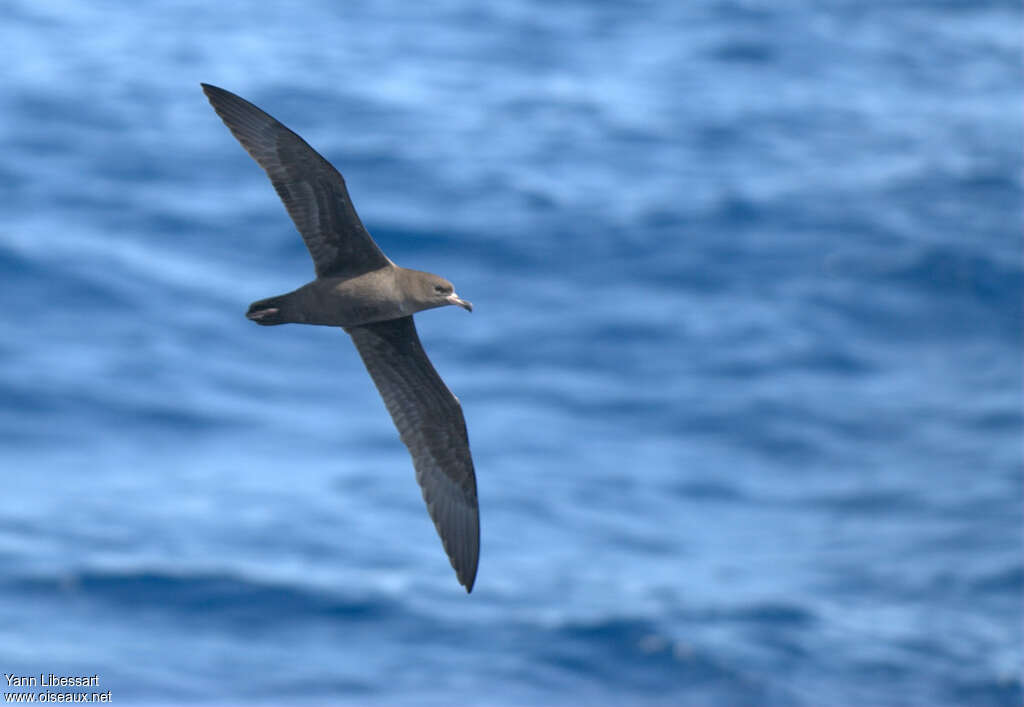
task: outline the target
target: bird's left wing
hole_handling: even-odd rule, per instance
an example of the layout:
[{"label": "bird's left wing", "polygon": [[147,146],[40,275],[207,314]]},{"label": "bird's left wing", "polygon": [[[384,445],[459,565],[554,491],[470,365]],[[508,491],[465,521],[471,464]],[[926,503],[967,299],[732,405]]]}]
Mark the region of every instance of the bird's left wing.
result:
[{"label": "bird's left wing", "polygon": [[201,84],[213,108],[250,155],[265,170],[311,254],[318,277],[359,275],[391,264],[361,223],[349,196],[343,177],[333,166],[295,133],[253,104],[226,90],[207,84]]}]

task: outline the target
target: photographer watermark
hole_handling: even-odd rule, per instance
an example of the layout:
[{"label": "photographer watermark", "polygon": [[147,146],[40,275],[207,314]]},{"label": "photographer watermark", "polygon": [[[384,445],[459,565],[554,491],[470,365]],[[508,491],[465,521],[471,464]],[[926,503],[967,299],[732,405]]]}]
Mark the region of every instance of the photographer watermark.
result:
[{"label": "photographer watermark", "polygon": [[49,703],[66,703],[70,702],[87,703],[91,702],[108,703],[112,701],[111,691],[67,690],[60,688],[99,688],[100,682],[98,674],[87,676],[58,675],[50,673],[36,675],[21,675],[5,673],[6,687],[21,689],[3,692],[5,703],[32,703],[36,702]]}]

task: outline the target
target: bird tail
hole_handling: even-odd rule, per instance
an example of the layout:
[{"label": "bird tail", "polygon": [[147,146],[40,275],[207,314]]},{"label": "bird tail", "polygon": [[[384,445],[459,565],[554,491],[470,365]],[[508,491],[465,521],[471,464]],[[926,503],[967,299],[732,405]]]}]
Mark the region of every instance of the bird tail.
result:
[{"label": "bird tail", "polygon": [[290,321],[285,314],[286,309],[283,296],[278,296],[254,302],[250,306],[246,314],[247,318],[261,325],[274,325],[286,323]]}]

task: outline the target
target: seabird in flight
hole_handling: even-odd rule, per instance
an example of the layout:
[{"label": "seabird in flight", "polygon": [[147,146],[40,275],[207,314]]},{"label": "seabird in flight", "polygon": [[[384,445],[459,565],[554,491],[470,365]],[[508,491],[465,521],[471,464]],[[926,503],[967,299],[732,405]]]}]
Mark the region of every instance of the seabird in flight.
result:
[{"label": "seabird in flight", "polygon": [[387,408],[411,457],[427,508],[460,583],[470,592],[476,579],[479,551],[479,517],[475,474],[461,405],[438,375],[421,346],[412,317],[413,313],[454,304],[472,312],[471,303],[458,297],[449,281],[436,275],[396,266],[381,250],[363,226],[351,202],[342,175],[300,137],[261,109],[228,91],[205,83],[201,85],[211,105],[239,142],[267,174],[311,254],[315,268],[315,279],[290,293],[253,302],[245,316],[261,325],[300,323],[342,327],[350,335]]}]

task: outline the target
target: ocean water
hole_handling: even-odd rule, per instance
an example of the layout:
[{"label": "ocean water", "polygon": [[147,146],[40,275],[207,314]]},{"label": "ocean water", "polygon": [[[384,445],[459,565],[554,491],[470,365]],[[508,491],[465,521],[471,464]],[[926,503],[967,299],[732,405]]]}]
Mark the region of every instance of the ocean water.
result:
[{"label": "ocean water", "polygon": [[[92,675],[117,704],[1021,705],[1024,583],[1022,441],[1022,10],[1017,2],[752,1],[336,3],[89,2],[10,0],[0,5],[0,297],[0,671],[12,675]],[[290,290],[312,277],[311,262],[269,183],[208,106],[198,82],[219,84],[255,102],[301,134],[344,172],[361,218],[396,263],[446,275],[477,310],[431,310],[416,317],[426,351],[463,405],[478,471],[483,552],[476,588],[468,597],[457,584],[425,511],[408,456],[348,338],[335,328],[254,326],[242,316],[250,301]]]}]

